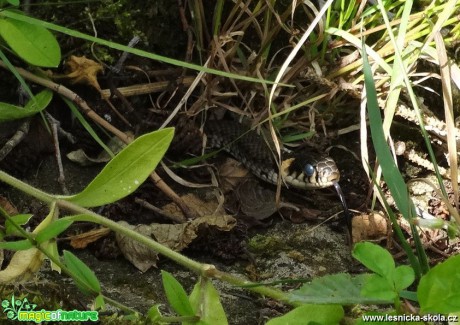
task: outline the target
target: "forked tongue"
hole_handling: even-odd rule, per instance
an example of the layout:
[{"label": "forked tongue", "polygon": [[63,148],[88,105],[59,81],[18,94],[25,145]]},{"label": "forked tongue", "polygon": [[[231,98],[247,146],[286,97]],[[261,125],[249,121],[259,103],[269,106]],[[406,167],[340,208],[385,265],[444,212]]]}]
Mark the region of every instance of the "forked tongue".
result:
[{"label": "forked tongue", "polygon": [[333,185],[339,197],[343,207],[347,225],[348,230],[349,234],[349,239],[351,245],[352,242],[352,223],[351,221],[352,217],[348,209],[346,202],[345,197],[340,186],[338,182],[334,182]]}]

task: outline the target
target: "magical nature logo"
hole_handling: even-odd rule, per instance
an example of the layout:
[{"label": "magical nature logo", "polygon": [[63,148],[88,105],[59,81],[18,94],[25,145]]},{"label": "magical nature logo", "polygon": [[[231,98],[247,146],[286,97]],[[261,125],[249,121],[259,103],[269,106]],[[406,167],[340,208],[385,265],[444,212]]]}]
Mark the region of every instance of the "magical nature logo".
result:
[{"label": "magical nature logo", "polygon": [[28,299],[27,298],[19,299],[15,299],[14,295],[13,295],[10,300],[2,300],[1,304],[3,309],[3,311],[6,315],[8,319],[13,320],[18,320],[18,316],[21,311],[24,311],[29,312],[34,311],[37,305],[35,304],[29,303]]},{"label": "magical nature logo", "polygon": [[27,298],[17,299],[13,296],[9,299],[4,299],[1,303],[3,310],[3,312],[9,320],[24,321],[32,321],[38,323],[45,321],[54,321],[58,322],[75,321],[98,321],[98,311],[82,311],[76,310],[68,311],[64,311],[60,309],[51,311],[43,309],[39,310],[35,310],[37,305],[29,302]]}]

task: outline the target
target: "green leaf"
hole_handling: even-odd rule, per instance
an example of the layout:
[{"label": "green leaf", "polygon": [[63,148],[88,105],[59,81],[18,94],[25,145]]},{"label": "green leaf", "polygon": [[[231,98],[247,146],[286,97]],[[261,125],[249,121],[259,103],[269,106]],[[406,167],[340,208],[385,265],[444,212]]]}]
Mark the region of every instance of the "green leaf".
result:
[{"label": "green leaf", "polygon": [[33,247],[33,245],[29,240],[25,239],[26,240],[22,240],[11,242],[5,242],[7,241],[0,242],[0,249],[12,250],[17,251],[25,250],[29,249]]},{"label": "green leaf", "polygon": [[210,279],[208,278],[201,277],[197,284],[195,285],[193,290],[190,296],[190,301],[196,314],[200,317],[200,322],[210,324],[216,324],[223,325],[228,324],[227,318],[224,310],[220,301],[219,293],[217,291],[214,287]]},{"label": "green leaf", "polygon": [[34,96],[35,100],[33,99],[29,100],[25,107],[22,107],[0,102],[0,123],[3,122],[19,119],[34,115],[46,108],[50,102],[53,96],[52,91],[46,89]]},{"label": "green leaf", "polygon": [[393,258],[389,252],[383,248],[375,244],[368,242],[361,242],[356,244],[352,252],[352,256],[359,261],[369,269],[374,272],[392,281],[394,269],[395,269],[395,263]]},{"label": "green leaf", "polygon": [[43,230],[39,231],[35,238],[35,239],[39,245],[40,244],[46,241],[56,237],[68,228],[73,222],[72,220],[68,219],[60,219],[53,222],[45,228]]},{"label": "green leaf", "polygon": [[181,285],[171,274],[167,272],[162,270],[161,273],[162,277],[163,285],[168,301],[171,306],[179,315],[184,316],[193,316],[194,312],[192,307],[189,302],[187,294]]},{"label": "green leaf", "polygon": [[[23,60],[30,64],[41,67],[56,67],[59,65],[61,58],[61,53],[59,45],[53,34],[45,28],[40,26],[30,24],[26,22],[5,17],[0,20],[0,37],[2,37],[11,49]],[[5,10],[8,12],[13,12],[10,10]]]},{"label": "green leaf", "polygon": [[400,293],[403,289],[405,289],[411,285],[414,281],[415,279],[415,275],[414,271],[411,267],[404,265],[400,266],[398,266],[395,270],[393,279],[396,292]]},{"label": "green leaf", "polygon": [[298,302],[306,304],[340,304],[344,305],[355,304],[384,304],[393,303],[393,300],[362,296],[361,291],[371,274],[363,274],[353,277],[349,274],[341,273],[316,278],[310,283],[305,284],[299,289],[294,291],[289,294],[289,301],[294,302]]},{"label": "green leaf", "polygon": [[460,311],[460,255],[456,255],[448,258],[447,260],[437,265],[421,278],[417,291],[419,302],[421,309],[421,313],[441,313],[446,314]]},{"label": "green leaf", "polygon": [[298,307],[284,315],[283,316],[272,319],[265,324],[270,325],[283,325],[287,324],[292,325],[319,324],[329,324],[327,325],[339,324],[341,319],[343,319],[344,315],[343,307],[339,305],[304,305],[299,307]]},{"label": "green leaf", "polygon": [[95,310],[104,309],[105,307],[105,302],[104,298],[102,294],[100,294],[95,298],[94,303],[94,308]]},{"label": "green leaf", "polygon": [[418,303],[417,293],[413,291],[402,290],[399,294],[399,295],[401,299],[405,299],[414,301]]},{"label": "green leaf", "polygon": [[126,147],[107,164],[104,168],[86,188],[81,192],[73,196],[61,196],[61,198],[84,207],[92,207],[99,206],[114,202],[134,192],[145,180],[154,169],[163,157],[173,137],[174,132],[174,128],[168,128],[146,134],[138,138]]},{"label": "green leaf", "polygon": [[12,221],[14,221],[17,225],[21,226],[27,223],[33,215],[31,214],[17,214],[19,215],[11,216],[11,221],[6,219],[5,224],[5,234],[8,235],[21,235],[18,230],[13,224]]},{"label": "green leaf", "polygon": [[377,274],[372,274],[365,283],[361,292],[362,296],[370,298],[391,301],[396,298],[396,293],[394,289],[393,283],[390,283],[388,279]]},{"label": "green leaf", "polygon": [[51,270],[61,273],[61,267],[53,261],[53,257],[54,259],[55,260],[60,261],[60,255],[58,250],[57,243],[56,241],[50,241],[43,243],[41,247],[46,253],[50,261]]},{"label": "green leaf", "polygon": [[69,251],[63,250],[63,257],[66,265],[70,271],[73,279],[74,279],[77,286],[84,294],[91,295],[95,293],[101,293],[101,289],[100,284],[97,278],[92,270],[88,266]]},{"label": "green leaf", "polygon": [[151,323],[155,324],[159,323],[159,320],[163,317],[159,308],[162,305],[160,304],[156,304],[151,307],[150,308],[147,313],[147,317],[151,322]]}]

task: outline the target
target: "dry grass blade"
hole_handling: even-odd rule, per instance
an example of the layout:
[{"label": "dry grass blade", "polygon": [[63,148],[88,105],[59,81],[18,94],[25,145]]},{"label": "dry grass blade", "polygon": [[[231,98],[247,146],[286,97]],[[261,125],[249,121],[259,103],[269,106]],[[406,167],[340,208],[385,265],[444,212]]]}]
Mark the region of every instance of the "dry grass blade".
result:
[{"label": "dry grass blade", "polygon": [[438,54],[440,70],[441,70],[441,78],[444,104],[445,120],[447,127],[447,142],[449,154],[449,161],[455,205],[458,211],[458,202],[459,198],[458,187],[458,181],[457,183],[458,176],[457,146],[455,136],[455,128],[453,104],[450,69],[447,55],[441,33],[439,32],[435,34],[435,41]]}]

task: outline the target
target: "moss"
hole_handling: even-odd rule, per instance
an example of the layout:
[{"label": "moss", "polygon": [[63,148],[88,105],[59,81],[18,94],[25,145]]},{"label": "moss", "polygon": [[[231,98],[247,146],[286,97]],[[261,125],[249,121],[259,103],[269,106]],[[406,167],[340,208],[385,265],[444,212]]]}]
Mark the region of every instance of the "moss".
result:
[{"label": "moss", "polygon": [[248,243],[248,248],[250,252],[261,254],[277,254],[281,251],[285,251],[291,249],[286,243],[284,239],[276,235],[272,236],[258,235],[253,236]]}]

